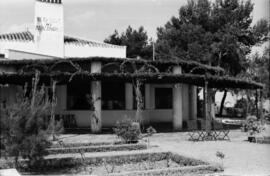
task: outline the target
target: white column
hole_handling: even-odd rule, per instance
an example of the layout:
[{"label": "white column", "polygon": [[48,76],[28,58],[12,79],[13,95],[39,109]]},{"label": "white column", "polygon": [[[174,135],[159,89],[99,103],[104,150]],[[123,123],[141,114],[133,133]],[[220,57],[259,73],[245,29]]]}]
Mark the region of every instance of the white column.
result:
[{"label": "white column", "polygon": [[192,85],[190,85],[189,88],[189,95],[190,101],[189,99],[190,105],[189,104],[190,114],[189,112],[190,116],[189,120],[193,120],[197,119],[197,87]]},{"label": "white column", "polygon": [[214,91],[212,89],[208,88],[208,94],[209,94],[208,98],[209,108],[208,106],[209,110],[207,110],[211,113],[210,114],[211,119],[215,119],[215,102],[214,98],[213,94],[214,96]]},{"label": "white column", "polygon": [[151,109],[151,89],[150,84],[145,84],[145,108],[146,110]]},{"label": "white column", "polygon": [[[91,121],[91,127],[92,132],[100,132],[102,127],[102,123],[101,108],[101,81],[92,81],[91,84],[92,95],[94,110],[95,108],[94,115],[95,113],[95,118],[92,118]],[[101,62],[92,62],[91,65],[91,73],[100,73],[101,71]],[[92,120],[94,120],[94,123],[92,123]]]},{"label": "white column", "polygon": [[133,108],[133,85],[130,83],[125,83],[125,109],[128,110],[132,110]]},{"label": "white column", "polygon": [[[173,126],[174,130],[181,130],[182,128],[183,118],[182,95],[182,87],[180,83],[178,83],[174,85],[173,90]],[[175,66],[173,69],[173,73],[176,74],[181,74],[182,72],[182,70],[180,66]]]}]

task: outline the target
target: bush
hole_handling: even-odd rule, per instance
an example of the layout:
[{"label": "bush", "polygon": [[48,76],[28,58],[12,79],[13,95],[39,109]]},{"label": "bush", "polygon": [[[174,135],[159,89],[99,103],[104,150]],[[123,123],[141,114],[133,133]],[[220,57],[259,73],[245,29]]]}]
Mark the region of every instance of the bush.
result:
[{"label": "bush", "polygon": [[138,142],[139,138],[141,134],[140,125],[138,122],[134,122],[132,119],[128,118],[125,118],[121,121],[116,123],[116,127],[113,129],[115,134],[119,137],[126,143],[134,143]]},{"label": "bush", "polygon": [[263,126],[261,122],[262,121],[258,121],[256,116],[248,116],[242,127],[244,132],[248,132],[248,135],[253,136],[258,133],[259,133],[263,130]]},{"label": "bush", "polygon": [[32,87],[33,87],[29,95],[25,95],[27,91],[21,92],[17,95],[15,102],[7,102],[10,103],[2,107],[0,111],[1,117],[1,141],[4,150],[9,156],[13,156],[17,167],[18,159],[21,157],[27,159],[29,168],[36,168],[41,165],[44,156],[48,153],[46,149],[50,146],[49,138],[51,134],[50,126],[47,118],[51,116],[52,102],[49,97],[46,93],[44,85],[38,89],[37,86],[38,79],[36,79]]}]

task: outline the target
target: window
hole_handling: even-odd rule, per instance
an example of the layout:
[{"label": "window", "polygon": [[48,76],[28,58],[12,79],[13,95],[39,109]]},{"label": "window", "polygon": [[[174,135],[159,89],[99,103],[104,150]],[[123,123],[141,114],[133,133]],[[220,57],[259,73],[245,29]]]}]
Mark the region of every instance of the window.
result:
[{"label": "window", "polygon": [[102,82],[102,109],[107,110],[120,110],[125,109],[125,85],[124,83],[116,82]]},{"label": "window", "polygon": [[88,99],[91,95],[91,86],[90,82],[82,82],[78,83],[74,82],[72,82],[67,85],[67,109],[70,110],[91,110],[92,108],[91,104]]},{"label": "window", "polygon": [[172,88],[156,88],[155,91],[155,108],[158,109],[171,109],[172,107]]}]

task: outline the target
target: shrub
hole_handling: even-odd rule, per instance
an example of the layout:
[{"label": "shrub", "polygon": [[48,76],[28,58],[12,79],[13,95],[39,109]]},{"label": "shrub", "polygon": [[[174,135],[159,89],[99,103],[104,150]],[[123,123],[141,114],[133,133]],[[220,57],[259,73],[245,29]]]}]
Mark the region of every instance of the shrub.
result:
[{"label": "shrub", "polygon": [[116,127],[114,128],[113,129],[115,134],[119,137],[126,143],[134,143],[138,142],[139,138],[141,134],[140,125],[138,122],[136,122],[129,118],[125,118],[121,121],[116,123]]},{"label": "shrub", "polygon": [[248,116],[242,127],[244,132],[248,132],[249,135],[252,136],[256,134],[261,132],[263,130],[263,126],[261,122],[262,121],[258,121],[256,116]]},{"label": "shrub", "polygon": [[44,85],[38,89],[38,77],[34,81],[30,94],[27,97],[26,91],[18,93],[15,102],[8,102],[7,106],[3,107],[0,111],[1,117],[1,140],[4,149],[7,154],[14,157],[15,163],[18,168],[18,161],[19,157],[21,157],[28,160],[28,164],[29,168],[39,168],[43,160],[44,155],[48,154],[46,148],[50,146],[50,142],[49,139],[51,132],[49,125],[48,119],[51,115],[52,102],[49,97],[46,93]]}]

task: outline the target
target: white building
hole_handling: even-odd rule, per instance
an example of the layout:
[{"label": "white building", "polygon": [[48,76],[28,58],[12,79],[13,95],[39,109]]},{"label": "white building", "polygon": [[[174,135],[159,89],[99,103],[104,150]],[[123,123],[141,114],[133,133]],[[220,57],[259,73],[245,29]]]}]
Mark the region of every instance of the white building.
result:
[{"label": "white building", "polygon": [[[51,74],[49,79],[57,79],[56,94],[57,100],[56,113],[67,119],[67,123],[72,121],[73,127],[85,128],[89,128],[93,111],[90,106],[94,106],[97,117],[99,121],[99,129],[114,126],[116,122],[126,117],[134,118],[136,111],[136,99],[134,95],[134,80],[143,79],[142,91],[144,107],[142,111],[143,121],[144,124],[159,124],[163,125],[168,124],[175,130],[180,130],[185,126],[184,123],[191,120],[197,120],[197,116],[207,116],[200,111],[200,114],[197,113],[197,86],[206,87],[206,89],[214,87],[232,87],[261,88],[258,84],[241,81],[230,78],[222,78],[213,76],[203,77],[206,72],[211,73],[222,72],[222,69],[203,65],[195,62],[180,61],[146,61],[126,58],[126,47],[113,45],[64,35],[63,6],[61,0],[36,0],[35,9],[35,31],[32,33],[28,31],[8,34],[0,34],[0,52],[2,59],[0,59],[0,103],[9,102],[13,102],[17,91],[22,90],[25,82],[32,80],[25,68],[40,69],[35,66],[40,63],[49,67],[59,62],[51,71],[41,70],[41,80],[48,83],[48,74]],[[67,63],[61,63],[60,61],[67,61],[75,63],[85,70],[90,74],[75,77],[70,83],[67,74],[74,74],[73,68]],[[145,66],[148,72],[140,74],[137,73],[132,66]],[[203,108],[211,108],[206,111],[211,116],[211,110],[213,106],[206,106],[213,103],[210,97]],[[87,95],[91,95],[95,99],[100,98],[91,105],[87,100]],[[126,64],[126,69],[123,74],[120,70],[119,64]],[[150,65],[159,69],[159,72],[154,72]],[[50,73],[56,71],[54,75]]]},{"label": "white building", "polygon": [[84,39],[64,35],[64,20],[63,16],[64,12],[63,5],[60,0],[36,0],[35,4],[34,31],[32,34],[30,31],[23,31],[15,33],[4,34],[0,34],[0,52],[1,56],[7,59],[31,59],[54,58],[81,57],[111,57],[126,58],[126,46],[120,46]]}]

